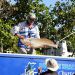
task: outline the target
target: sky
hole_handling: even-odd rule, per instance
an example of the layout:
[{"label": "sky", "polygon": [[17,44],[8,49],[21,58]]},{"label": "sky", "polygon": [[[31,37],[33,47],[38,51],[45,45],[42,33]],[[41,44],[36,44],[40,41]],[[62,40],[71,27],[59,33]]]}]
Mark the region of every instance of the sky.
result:
[{"label": "sky", "polygon": [[[54,6],[55,2],[58,1],[68,1],[66,0],[43,0],[43,1],[47,7],[48,6],[51,4]],[[14,4],[16,2],[13,0],[8,0],[6,1],[10,1],[11,4]]]},{"label": "sky", "polygon": [[13,0],[6,0],[12,4],[15,4],[15,1]]},{"label": "sky", "polygon": [[57,0],[43,0],[44,4],[49,7],[50,3],[53,7],[54,5]]},{"label": "sky", "polygon": [[43,0],[44,4],[49,7],[50,3],[53,7],[57,1],[63,2],[70,1],[68,0]]},{"label": "sky", "polygon": [[[50,3],[53,7],[55,5],[56,1],[64,2],[69,0],[43,0],[43,2],[45,5],[49,7]],[[14,4],[16,2],[13,0],[8,0],[6,1],[10,1],[11,4]]]},{"label": "sky", "polygon": [[[42,1],[47,5],[45,6],[49,6],[49,3],[53,4],[56,3],[54,2],[58,0],[44,0]],[[16,2],[13,0],[8,0],[6,1],[10,1],[11,4],[14,4]]]}]

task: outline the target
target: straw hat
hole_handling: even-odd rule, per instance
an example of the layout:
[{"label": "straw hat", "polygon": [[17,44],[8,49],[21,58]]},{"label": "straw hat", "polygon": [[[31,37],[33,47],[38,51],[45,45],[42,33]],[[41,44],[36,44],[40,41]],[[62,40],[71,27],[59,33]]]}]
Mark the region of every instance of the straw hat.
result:
[{"label": "straw hat", "polygon": [[36,19],[36,15],[33,13],[29,13],[28,18],[32,19]]},{"label": "straw hat", "polygon": [[59,67],[57,61],[54,59],[46,59],[45,64],[46,62],[47,69],[48,69],[52,71],[57,71]]}]

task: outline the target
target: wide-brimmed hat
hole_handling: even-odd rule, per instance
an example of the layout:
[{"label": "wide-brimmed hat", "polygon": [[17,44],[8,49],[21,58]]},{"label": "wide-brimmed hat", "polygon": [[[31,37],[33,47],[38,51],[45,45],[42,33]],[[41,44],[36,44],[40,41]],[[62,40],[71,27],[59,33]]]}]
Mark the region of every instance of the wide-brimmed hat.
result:
[{"label": "wide-brimmed hat", "polygon": [[54,59],[47,59],[46,58],[45,63],[47,67],[47,69],[51,70],[52,71],[57,71],[59,67],[57,61]]},{"label": "wide-brimmed hat", "polygon": [[28,18],[32,19],[36,19],[36,15],[33,13],[29,13]]}]

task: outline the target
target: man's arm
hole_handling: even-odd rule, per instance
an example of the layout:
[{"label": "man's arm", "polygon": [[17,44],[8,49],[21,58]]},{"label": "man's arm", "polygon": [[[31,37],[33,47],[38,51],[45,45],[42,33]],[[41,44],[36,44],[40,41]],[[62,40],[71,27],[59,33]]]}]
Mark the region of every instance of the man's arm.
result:
[{"label": "man's arm", "polygon": [[23,38],[25,37],[19,34],[15,33],[16,36],[21,39],[25,39]]},{"label": "man's arm", "polygon": [[20,35],[19,32],[22,25],[21,24],[20,22],[18,25],[14,26],[13,30],[14,32],[14,36],[15,34],[18,38],[23,39],[24,39],[24,36]]}]

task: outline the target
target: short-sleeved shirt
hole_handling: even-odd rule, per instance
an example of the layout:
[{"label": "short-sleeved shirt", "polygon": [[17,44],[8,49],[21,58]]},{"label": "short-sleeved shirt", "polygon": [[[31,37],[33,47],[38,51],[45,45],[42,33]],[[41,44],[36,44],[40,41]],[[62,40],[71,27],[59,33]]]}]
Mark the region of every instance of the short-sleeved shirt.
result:
[{"label": "short-sleeved shirt", "polygon": [[[33,27],[31,28],[29,28],[27,22],[26,21],[24,22],[19,23],[17,26],[16,25],[14,29],[16,29],[14,31],[16,35],[16,33],[22,35],[26,38],[40,38],[38,26],[34,24],[33,23]],[[26,46],[21,43],[20,38],[19,38],[18,42],[18,46],[21,47],[28,48]]]}]

